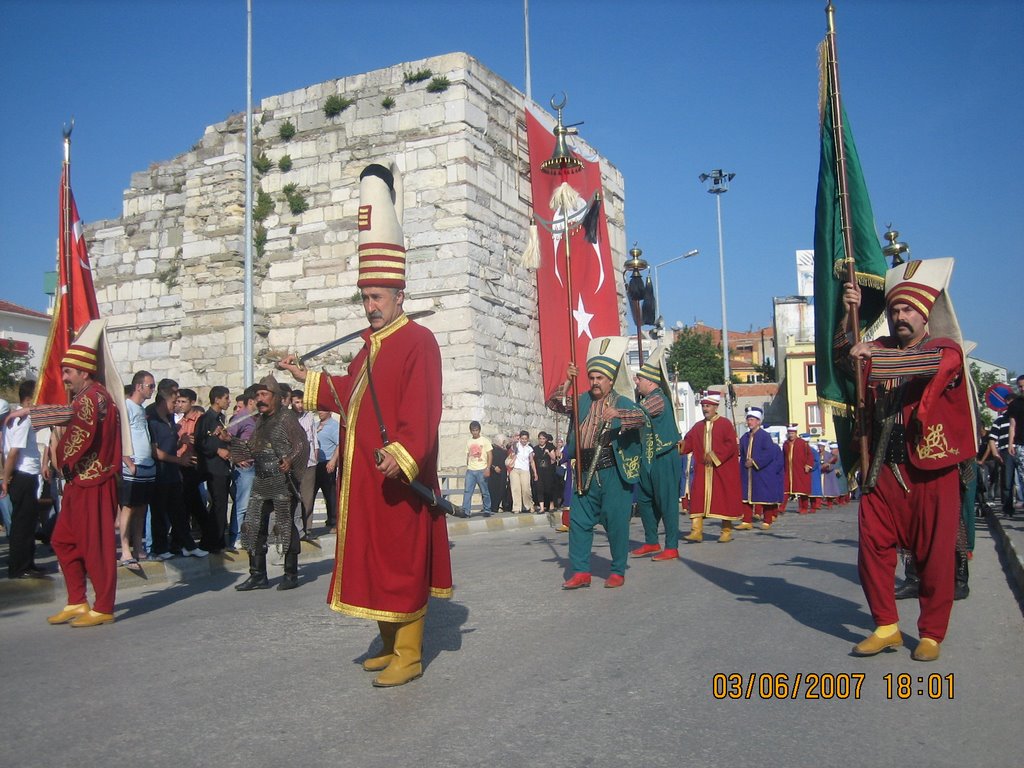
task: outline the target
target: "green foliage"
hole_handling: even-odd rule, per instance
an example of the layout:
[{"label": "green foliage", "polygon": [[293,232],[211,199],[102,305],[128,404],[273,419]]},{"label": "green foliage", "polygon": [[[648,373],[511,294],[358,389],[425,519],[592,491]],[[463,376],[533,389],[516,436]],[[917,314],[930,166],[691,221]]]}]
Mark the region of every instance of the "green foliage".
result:
[{"label": "green foliage", "polygon": [[414,72],[404,72],[404,80],[405,84],[414,84],[431,78],[433,74],[430,69],[421,69]]},{"label": "green foliage", "polygon": [[431,80],[426,89],[429,93],[440,93],[445,91],[450,87],[450,82],[446,76],[436,76]]},{"label": "green foliage", "polygon": [[292,160],[290,156],[286,154],[281,157],[278,162],[278,167],[280,171],[284,172],[288,172],[292,167]]},{"label": "green foliage", "polygon": [[0,393],[13,404],[18,404],[17,389],[22,381],[35,376],[35,369],[31,365],[32,353],[31,349],[26,353],[19,353],[0,341]]},{"label": "green foliage", "polygon": [[290,120],[286,120],[280,127],[279,132],[279,137],[284,141],[288,141],[293,138],[296,133],[296,129],[294,125]]},{"label": "green foliage", "polygon": [[764,382],[776,382],[776,369],[774,364],[769,360],[764,363],[756,365],[755,369],[761,376]]},{"label": "green foliage", "polygon": [[720,346],[714,343],[711,334],[702,333],[690,328],[683,328],[678,332],[676,340],[670,347],[667,364],[670,371],[676,371],[680,381],[687,381],[695,391],[703,391],[713,384],[721,383],[724,375],[724,360]]},{"label": "green foliage", "polygon": [[267,230],[260,224],[255,227],[253,239],[253,243],[256,249],[257,257],[262,257],[265,251],[265,247],[267,240]]},{"label": "green foliage", "polygon": [[394,98],[390,96],[386,96],[381,102],[381,106],[386,110],[390,110],[394,107],[396,102]]},{"label": "green foliage", "polygon": [[984,402],[984,396],[987,389],[993,385],[1002,382],[995,372],[989,371],[982,373],[979,366],[975,363],[971,362],[969,368],[971,377],[973,381],[978,399],[978,404],[980,411],[980,418],[983,425],[987,428],[991,426],[992,420],[991,414],[987,409]]},{"label": "green foliage", "polygon": [[286,185],[282,188],[282,192],[291,212],[296,215],[300,214],[309,209],[309,205],[305,198],[304,194],[298,189],[296,184],[292,183]]},{"label": "green foliage", "polygon": [[167,289],[174,289],[179,284],[180,270],[180,261],[174,258],[165,269],[157,273],[157,278]]},{"label": "green foliage", "polygon": [[355,103],[355,100],[335,94],[327,98],[324,105],[324,112],[326,117],[331,118],[335,117],[347,109]]},{"label": "green foliage", "polygon": [[273,165],[273,161],[262,151],[253,158],[252,164],[254,168],[258,173],[263,174],[267,173]]},{"label": "green foliage", "polygon": [[272,196],[261,188],[257,193],[257,197],[253,212],[253,217],[255,221],[260,222],[264,221],[273,211],[274,205]]}]

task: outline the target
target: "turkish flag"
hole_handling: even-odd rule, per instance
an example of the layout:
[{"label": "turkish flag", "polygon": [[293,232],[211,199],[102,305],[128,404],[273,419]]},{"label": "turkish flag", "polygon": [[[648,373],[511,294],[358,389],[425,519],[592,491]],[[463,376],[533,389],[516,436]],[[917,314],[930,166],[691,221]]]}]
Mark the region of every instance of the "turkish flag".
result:
[{"label": "turkish flag", "polygon": [[[620,335],[618,274],[613,267],[603,204],[598,212],[596,243],[588,242],[582,225],[586,212],[596,199],[602,199],[600,168],[596,156],[589,159],[574,153],[583,164],[582,172],[548,174],[541,170],[541,164],[551,156],[555,147],[555,137],[527,107],[526,112],[527,135],[530,160],[534,221],[538,228],[540,255],[537,277],[542,370],[545,397],[549,398],[564,381],[570,359],[570,337],[575,347],[575,358],[583,376],[589,342],[595,337]],[[568,256],[566,245],[566,211],[552,209],[550,203],[554,192],[563,182],[568,183],[579,196],[578,204],[569,211]]]},{"label": "turkish flag", "polygon": [[78,331],[91,320],[99,318],[98,305],[82,225],[70,186],[69,165],[65,163],[62,172],[59,197],[58,282],[52,323],[36,389],[35,402],[39,404],[67,405],[68,399],[61,377],[61,361]]}]

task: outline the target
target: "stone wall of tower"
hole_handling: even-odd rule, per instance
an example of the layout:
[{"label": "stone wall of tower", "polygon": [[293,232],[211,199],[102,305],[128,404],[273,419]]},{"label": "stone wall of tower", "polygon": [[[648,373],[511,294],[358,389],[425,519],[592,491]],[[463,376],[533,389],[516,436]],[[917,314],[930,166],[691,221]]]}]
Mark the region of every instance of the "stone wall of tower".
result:
[{"label": "stone wall of tower", "polygon": [[[444,363],[444,413],[441,430],[441,471],[457,471],[464,462],[468,420],[479,419],[488,435],[522,428],[554,431],[554,420],[542,404],[535,274],[518,263],[526,243],[531,197],[523,95],[467,54],[455,53],[325,82],[262,100],[257,110],[254,155],[264,154],[275,166],[254,178],[255,190],[270,194],[274,209],[261,222],[266,238],[254,259],[254,311],[257,378],[267,373],[280,352],[305,350],[366,326],[355,287],[358,174],[370,162],[396,162],[402,174],[408,285],[406,311],[430,309],[436,313],[421,321],[437,335]],[[142,367],[196,389],[204,400],[211,385],[226,384],[234,393],[243,386],[244,115],[209,127],[191,150],[134,175],[124,195],[122,218],[93,225],[87,232],[102,312],[108,318],[113,352],[125,375]],[[602,175],[613,257],[620,272],[625,249],[623,179],[614,167],[602,160]],[[405,83],[405,74],[425,69],[449,79],[447,91],[428,93],[427,82]],[[355,349],[350,344],[319,358],[317,366],[339,371]],[[294,185],[309,207],[293,214],[284,198],[285,185]],[[336,117],[326,117],[323,104],[333,94],[354,102]],[[281,127],[289,122],[297,131],[288,141],[281,138]],[[292,163],[286,172],[277,165],[286,154]]]}]

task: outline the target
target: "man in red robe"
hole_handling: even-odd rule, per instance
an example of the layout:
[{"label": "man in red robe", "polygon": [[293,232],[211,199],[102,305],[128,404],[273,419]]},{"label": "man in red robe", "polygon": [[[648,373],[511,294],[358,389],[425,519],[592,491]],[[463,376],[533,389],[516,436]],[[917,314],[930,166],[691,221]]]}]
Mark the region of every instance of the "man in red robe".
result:
[{"label": "man in red robe", "polygon": [[370,327],[363,335],[364,345],[341,377],[300,369],[294,356],[286,357],[278,364],[304,383],[305,408],[340,413],[342,418],[338,543],[328,602],[334,611],[378,621],[383,647],[379,654],[363,662],[366,671],[380,671],[373,684],[378,687],[398,686],[420,677],[424,619],[430,597],[450,597],[453,590],[445,514],[422,500],[407,484],[415,479],[431,490],[438,487],[436,470],[441,403],[441,358],[433,333],[404,315],[405,249],[395,201],[400,200],[395,169],[371,164],[360,174],[359,275],[357,283]]},{"label": "man in red robe", "polygon": [[787,500],[794,498],[798,500],[798,509],[800,514],[807,514],[811,489],[811,474],[814,462],[808,444],[803,440],[799,438],[797,425],[793,424],[787,428],[786,442],[783,444],[785,496]]},{"label": "man in red robe", "polygon": [[966,371],[959,329],[946,291],[952,268],[952,258],[908,262],[889,271],[886,277],[886,309],[891,336],[853,345],[843,329],[849,327],[850,308],[860,304],[860,288],[847,282],[843,295],[848,314],[835,339],[837,362],[843,355],[861,360],[870,425],[871,463],[864,477],[859,513],[859,576],[877,629],[853,649],[854,655],[869,656],[902,644],[893,586],[898,547],[911,551],[920,576],[919,642],[911,657],[919,661],[936,661],[946,633],[954,596],[956,540],[960,509],[958,462],[974,455],[976,434],[970,379]]},{"label": "man in red robe", "polygon": [[715,518],[722,520],[722,530],[718,541],[723,544],[733,539],[732,523],[742,519],[741,480],[739,471],[737,434],[733,425],[717,413],[720,402],[720,393],[709,392],[700,402],[705,419],[695,424],[684,437],[680,445],[680,454],[692,453],[695,467],[689,510],[693,530],[684,539],[691,542],[702,542],[704,518]]},{"label": "man in red robe", "polygon": [[[62,380],[73,396],[70,406],[37,406],[32,409],[32,424],[35,429],[64,426],[54,457],[66,480],[62,505],[50,542],[64,576],[68,596],[65,608],[48,619],[50,625],[70,622],[72,627],[89,627],[113,622],[116,581],[114,521],[118,505],[117,480],[121,467],[122,446],[121,423],[117,402],[99,380],[105,321],[95,320],[87,324],[61,360]],[[87,602],[86,577],[92,581],[96,599],[91,609]],[[112,386],[121,387],[120,382],[110,381]]]}]

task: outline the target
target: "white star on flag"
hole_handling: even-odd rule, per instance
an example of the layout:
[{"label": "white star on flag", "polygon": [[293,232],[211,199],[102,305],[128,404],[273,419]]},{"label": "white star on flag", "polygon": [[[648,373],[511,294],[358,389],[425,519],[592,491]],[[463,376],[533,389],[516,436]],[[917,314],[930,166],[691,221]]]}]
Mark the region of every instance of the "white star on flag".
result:
[{"label": "white star on flag", "polygon": [[577,325],[577,338],[581,338],[584,333],[592,340],[593,338],[590,328],[590,322],[594,315],[586,311],[583,301],[582,294],[578,295],[578,307],[572,313]]}]

